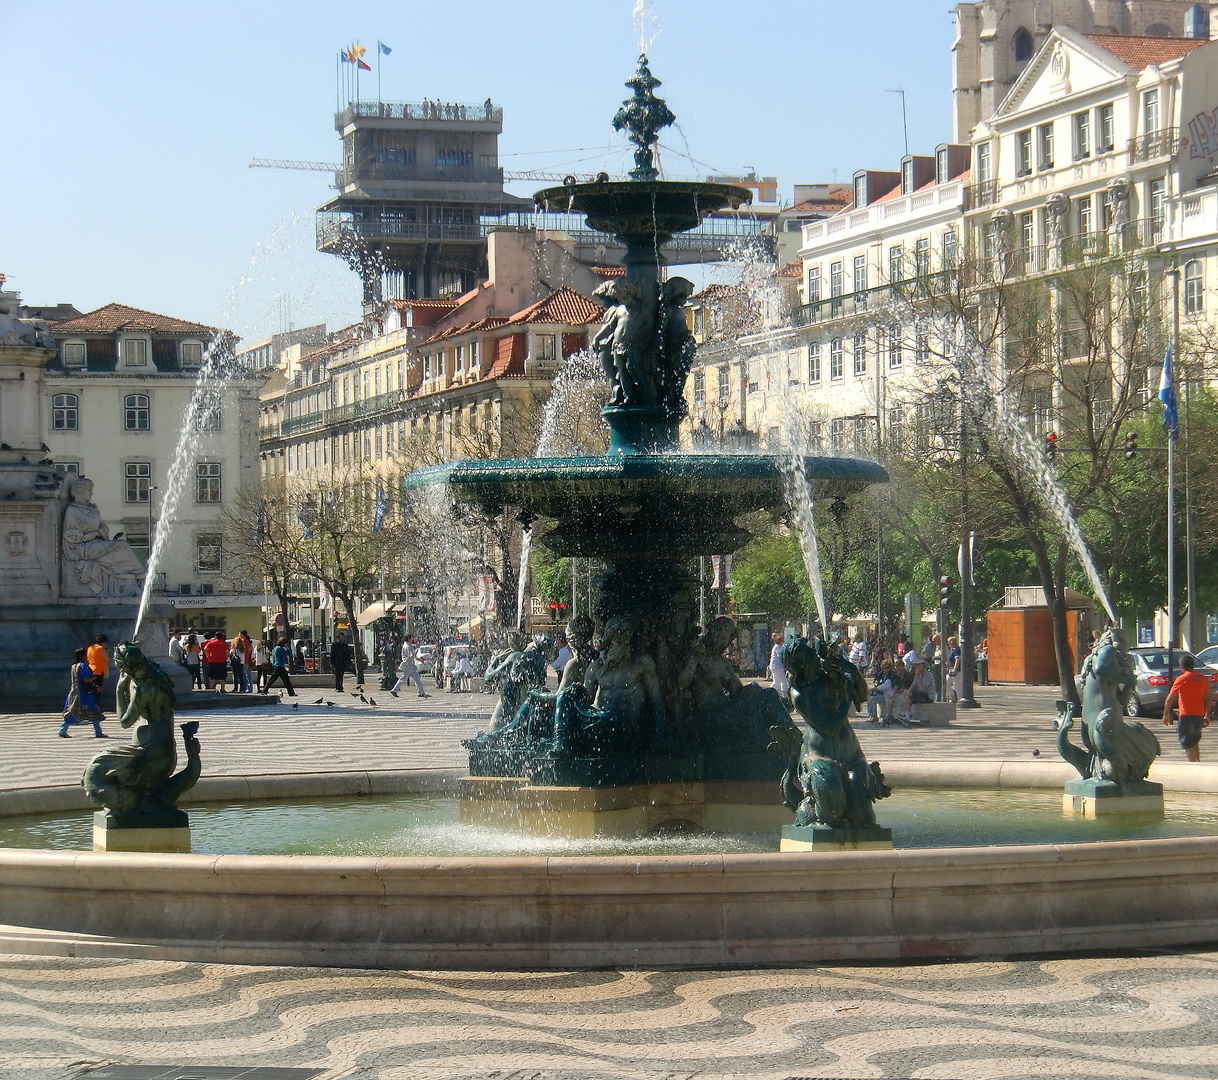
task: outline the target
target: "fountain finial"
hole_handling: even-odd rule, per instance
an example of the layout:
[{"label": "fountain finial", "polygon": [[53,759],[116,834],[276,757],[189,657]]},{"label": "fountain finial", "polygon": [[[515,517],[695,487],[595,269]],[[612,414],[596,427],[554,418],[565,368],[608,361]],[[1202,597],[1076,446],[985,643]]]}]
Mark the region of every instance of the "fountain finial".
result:
[{"label": "fountain finial", "polygon": [[632,97],[625,100],[612,121],[615,130],[626,129],[630,140],[637,146],[634,154],[635,166],[629,174],[634,180],[655,181],[659,175],[653,163],[653,147],[659,131],[675,122],[676,118],[663,99],[656,96],[653,90],[662,83],[650,71],[646,54],[640,54],[636,73],[624,84],[634,90]]}]

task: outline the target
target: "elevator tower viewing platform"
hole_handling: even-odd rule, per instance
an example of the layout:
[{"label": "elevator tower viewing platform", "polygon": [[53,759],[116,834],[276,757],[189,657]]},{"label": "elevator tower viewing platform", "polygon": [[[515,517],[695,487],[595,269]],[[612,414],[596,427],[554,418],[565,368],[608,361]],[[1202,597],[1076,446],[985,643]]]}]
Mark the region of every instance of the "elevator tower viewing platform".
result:
[{"label": "elevator tower viewing platform", "polygon": [[532,209],[531,201],[504,192],[497,142],[502,130],[502,108],[488,100],[476,105],[424,100],[416,103],[350,102],[334,119],[343,141],[343,165],[334,175],[338,195],[317,209],[317,249],[343,257],[361,275],[365,305],[387,298],[430,298],[467,291],[486,273],[486,251],[481,219]]}]

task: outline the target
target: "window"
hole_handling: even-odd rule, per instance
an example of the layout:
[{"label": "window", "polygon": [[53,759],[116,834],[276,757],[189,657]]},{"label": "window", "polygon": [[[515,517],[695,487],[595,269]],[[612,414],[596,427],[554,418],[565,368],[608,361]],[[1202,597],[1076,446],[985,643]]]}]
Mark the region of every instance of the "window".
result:
[{"label": "window", "polygon": [[555,361],[557,358],[557,335],[553,334],[542,334],[538,336],[538,358],[544,361]]},{"label": "window", "polygon": [[1098,153],[1105,153],[1110,152],[1115,148],[1114,107],[1111,103],[1099,107],[1096,111],[1097,124],[1096,137],[1096,149]]},{"label": "window", "polygon": [[125,502],[130,503],[146,503],[150,502],[151,478],[151,464],[147,462],[128,462],[125,466]]},{"label": "window", "polygon": [[469,344],[469,366],[471,370],[477,367],[479,362],[478,341],[474,341]]},{"label": "window", "polygon": [[978,183],[987,183],[993,179],[992,170],[992,160],[991,145],[987,143],[978,144],[976,156],[976,179]]},{"label": "window", "polygon": [[80,475],[80,466],[79,462],[59,461],[55,461],[53,467],[66,473]]},{"label": "window", "polygon": [[52,397],[53,421],[53,430],[78,430],[79,424],[79,411],[78,396],[71,394],[57,394]]},{"label": "window", "polygon": [[1073,119],[1074,139],[1074,161],[1090,158],[1092,149],[1091,128],[1091,116],[1089,111],[1084,111],[1074,115]]},{"label": "window", "polygon": [[852,353],[853,359],[853,371],[855,376],[862,376],[866,374],[867,366],[867,339],[865,333],[859,333],[854,336]]},{"label": "window", "polygon": [[830,380],[840,380],[843,376],[843,360],[844,350],[842,338],[834,338],[830,344]]},{"label": "window", "polygon": [[925,330],[919,327],[915,333],[915,354],[914,358],[915,362],[921,364],[926,362],[929,358],[929,340]]},{"label": "window", "polygon": [[821,298],[821,275],[819,266],[808,270],[807,280],[806,303],[811,304],[819,302]]},{"label": "window", "polygon": [[180,361],[183,368],[199,368],[202,363],[202,344],[197,342],[183,342],[180,346]]},{"label": "window", "polygon": [[199,534],[196,538],[196,573],[222,573],[222,534]]},{"label": "window", "polygon": [[124,343],[124,358],[127,366],[147,366],[147,341],[143,339],[127,339]]},{"label": "window", "polygon": [[[362,395],[364,400],[371,398],[371,372],[366,368],[362,373]],[[441,353],[437,358],[443,358]],[[439,360],[442,368],[442,359]]]},{"label": "window", "polygon": [[942,262],[945,269],[955,268],[958,252],[958,238],[954,227],[949,227],[942,236]]},{"label": "window", "polygon": [[823,424],[819,421],[810,421],[808,425],[809,449],[812,453],[819,453],[823,452]]},{"label": "window", "polygon": [[443,148],[437,150],[436,162],[439,169],[473,167],[473,150],[453,148]]},{"label": "window", "polygon": [[846,421],[842,419],[834,419],[829,422],[829,449],[831,453],[840,453],[846,449]]},{"label": "window", "polygon": [[914,254],[915,260],[915,275],[920,277],[926,275],[930,268],[930,238],[921,238],[916,241]]},{"label": "window", "polygon": [[693,334],[700,336],[704,334],[705,319],[704,310],[700,307],[693,310]]},{"label": "window", "polygon": [[902,342],[899,328],[894,326],[889,332],[888,337],[888,364],[890,368],[897,368],[901,367],[903,362],[902,349]]},{"label": "window", "polygon": [[1142,98],[1143,134],[1150,134],[1156,132],[1160,129],[1160,116],[1159,89],[1144,91]]},{"label": "window", "polygon": [[1105,191],[1098,194],[1098,219],[1097,223],[1098,231],[1105,232],[1110,228],[1112,221],[1112,201],[1110,192]]},{"label": "window", "polygon": [[1150,216],[1156,234],[1161,232],[1164,226],[1165,208],[1165,179],[1161,178],[1149,182],[1149,198]]},{"label": "window", "polygon": [[62,361],[65,367],[83,367],[86,363],[86,344],[82,342],[65,342],[62,347]]},{"label": "window", "polygon": [[1030,129],[1015,133],[1015,153],[1016,175],[1022,177],[1030,175],[1032,171],[1032,134]]},{"label": "window", "polygon": [[[377,425],[374,429],[374,434],[375,456],[377,460],[381,460],[383,453],[383,430],[381,425]],[[453,413],[454,421],[454,435],[460,436],[459,421],[460,413],[458,411]]]},{"label": "window", "polygon": [[889,247],[888,258],[888,275],[890,283],[898,283],[904,279],[903,262],[903,248],[899,245]]},{"label": "window", "polygon": [[950,178],[950,158],[949,151],[945,148],[941,148],[936,151],[936,184],[944,184],[948,182]]},{"label": "window", "polygon": [[867,206],[867,186],[865,175],[856,177],[854,181],[854,206],[856,209]]},{"label": "window", "polygon": [[134,553],[141,562],[147,565],[149,554],[149,537],[147,532],[135,533],[128,530],[124,534],[124,538]]},{"label": "window", "polygon": [[1051,122],[1038,127],[1038,169],[1042,171],[1054,169],[1054,126]]},{"label": "window", "polygon": [[196,503],[221,503],[221,464],[201,462],[196,464]]},{"label": "window", "polygon": [[1034,217],[1030,211],[1017,215],[1017,236],[1021,250],[1026,254],[1030,252],[1034,241]]},{"label": "window", "polygon": [[807,347],[807,380],[809,384],[819,384],[821,380],[821,343],[810,343]]},{"label": "window", "polygon": [[381,371],[379,367],[373,368],[373,396],[378,397],[381,395]]},{"label": "window", "polygon": [[853,289],[855,293],[861,293],[866,291],[867,287],[867,276],[866,255],[858,255],[854,257],[853,266]]},{"label": "window", "polygon": [[150,429],[150,408],[148,395],[140,394],[125,395],[124,405],[125,411],[125,429],[131,431],[146,431]]},{"label": "window", "polygon": [[843,263],[839,261],[831,264],[830,271],[830,296],[834,298],[842,296],[843,290]]},{"label": "window", "polygon": [[718,368],[717,379],[717,398],[719,402],[727,402],[730,398],[730,371],[728,366],[725,365]]},{"label": "window", "polygon": [[902,162],[901,167],[901,188],[902,194],[910,194],[914,189],[914,164],[912,160],[907,160]]},{"label": "window", "polygon": [[464,371],[465,351],[464,346],[458,344],[455,348],[455,371],[459,373]]},{"label": "window", "polygon": [[342,382],[342,404],[345,405],[349,403],[349,377],[344,375]]},{"label": "window", "polygon": [[1090,196],[1084,196],[1078,200],[1078,230],[1080,235],[1086,236],[1093,232],[1093,211],[1092,200]]},{"label": "window", "polygon": [[200,393],[196,400],[194,422],[195,430],[201,432],[221,432],[222,414],[222,402],[219,393],[212,391]]},{"label": "window", "polygon": [[706,399],[705,382],[705,371],[700,369],[694,372],[694,391],[693,389],[694,400],[696,404],[704,404]]},{"label": "window", "polygon": [[[399,360],[397,363],[397,384],[399,392],[406,390],[405,364],[405,360]],[[471,358],[470,363],[471,369],[474,365],[473,357],[474,353],[473,346],[471,346]]]},{"label": "window", "polygon": [[1198,314],[1204,311],[1204,289],[1202,265],[1199,260],[1192,260],[1186,264],[1184,274],[1185,292],[1185,309],[1187,314]]},{"label": "window", "polygon": [[1034,40],[1030,32],[1021,27],[1012,38],[1012,49],[1015,62],[1019,64],[1025,63],[1032,58],[1034,51]]}]

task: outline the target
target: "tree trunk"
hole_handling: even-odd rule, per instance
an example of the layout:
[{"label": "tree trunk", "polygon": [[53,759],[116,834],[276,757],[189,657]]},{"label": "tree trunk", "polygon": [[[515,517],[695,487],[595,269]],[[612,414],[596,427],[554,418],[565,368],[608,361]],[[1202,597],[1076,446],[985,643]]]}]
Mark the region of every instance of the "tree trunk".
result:
[{"label": "tree trunk", "polygon": [[354,597],[345,593],[340,596],[346,614],[351,638],[351,645],[357,686],[364,686],[365,660],[359,637],[359,633],[354,606]]}]

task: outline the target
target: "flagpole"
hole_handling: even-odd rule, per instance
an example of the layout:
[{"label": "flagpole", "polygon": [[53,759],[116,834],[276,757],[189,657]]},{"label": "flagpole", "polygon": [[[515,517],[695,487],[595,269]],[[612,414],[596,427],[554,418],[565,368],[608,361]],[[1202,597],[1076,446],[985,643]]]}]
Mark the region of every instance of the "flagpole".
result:
[{"label": "flagpole", "polygon": [[[1172,652],[1177,646],[1177,621],[1176,614],[1174,548],[1175,541],[1174,508],[1174,456],[1175,432],[1169,429],[1167,455],[1167,535],[1167,575],[1169,635],[1169,678],[1175,678]],[[1179,268],[1173,267],[1169,272],[1172,277],[1172,294],[1173,304],[1171,348],[1173,369],[1170,374],[1173,387],[1175,382],[1175,365],[1179,363],[1179,316],[1180,312],[1179,279]]]},{"label": "flagpole", "polygon": [[377,72],[378,94],[378,103],[382,102],[381,77],[381,44],[378,38],[378,46],[377,53],[378,59]]}]

